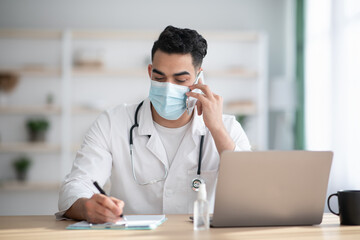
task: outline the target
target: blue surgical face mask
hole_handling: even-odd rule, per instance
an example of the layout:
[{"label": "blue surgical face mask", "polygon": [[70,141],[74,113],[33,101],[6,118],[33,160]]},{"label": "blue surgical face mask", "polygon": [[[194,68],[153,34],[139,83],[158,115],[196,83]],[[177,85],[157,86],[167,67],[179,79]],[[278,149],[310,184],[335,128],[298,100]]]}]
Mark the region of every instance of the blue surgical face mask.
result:
[{"label": "blue surgical face mask", "polygon": [[185,95],[189,90],[188,86],[183,86],[166,82],[158,82],[151,79],[151,85],[150,89],[149,98],[153,106],[159,115],[164,118],[168,120],[176,120],[185,112],[186,108],[186,102],[187,96]]}]

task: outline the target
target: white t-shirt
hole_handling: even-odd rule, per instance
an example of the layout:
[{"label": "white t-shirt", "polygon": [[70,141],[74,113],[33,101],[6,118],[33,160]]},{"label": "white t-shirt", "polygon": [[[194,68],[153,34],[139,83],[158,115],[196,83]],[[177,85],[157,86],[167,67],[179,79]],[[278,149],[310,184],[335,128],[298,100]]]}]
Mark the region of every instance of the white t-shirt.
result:
[{"label": "white t-shirt", "polygon": [[181,127],[177,128],[169,128],[162,126],[155,122],[154,123],[155,128],[157,131],[164,146],[166,152],[169,165],[170,167],[172,163],[175,156],[184,137],[184,136],[190,125],[191,121],[190,120],[187,124]]}]

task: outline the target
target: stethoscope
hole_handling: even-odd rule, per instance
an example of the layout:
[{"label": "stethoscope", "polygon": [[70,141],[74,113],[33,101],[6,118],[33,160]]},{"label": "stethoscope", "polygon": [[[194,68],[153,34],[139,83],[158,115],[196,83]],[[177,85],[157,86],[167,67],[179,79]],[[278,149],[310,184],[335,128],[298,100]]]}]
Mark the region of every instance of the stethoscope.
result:
[{"label": "stethoscope", "polygon": [[[134,119],[134,123],[132,127],[130,129],[130,137],[129,141],[130,145],[130,157],[132,168],[133,177],[135,181],[138,185],[144,186],[162,181],[163,181],[167,178],[168,172],[167,168],[166,167],[164,163],[164,171],[165,173],[163,177],[159,179],[154,179],[147,182],[142,182],[138,181],[135,171],[135,169],[133,157],[133,129],[139,126],[138,121],[138,113],[140,109],[144,102],[143,100],[137,107],[135,112]],[[191,183],[191,187],[194,191],[198,191],[200,186],[200,184],[204,183],[204,181],[201,177],[201,172],[202,152],[204,137],[204,135],[201,135],[200,144],[199,156],[198,163],[197,176],[193,179]],[[152,135],[148,135],[149,139]]]}]

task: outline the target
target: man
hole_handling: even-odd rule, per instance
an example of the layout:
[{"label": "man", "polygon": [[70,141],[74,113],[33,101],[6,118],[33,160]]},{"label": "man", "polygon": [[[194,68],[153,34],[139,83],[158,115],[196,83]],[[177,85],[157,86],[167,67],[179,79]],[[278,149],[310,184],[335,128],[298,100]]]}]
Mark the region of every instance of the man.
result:
[{"label": "man", "polygon": [[[71,173],[67,176],[61,188],[59,200],[59,211],[56,215],[81,220],[86,220],[93,223],[116,222],[121,214],[146,214],[191,213],[196,194],[196,185],[205,181],[210,201],[213,201],[218,167],[221,153],[226,150],[234,151],[251,150],[246,134],[233,116],[222,115],[223,100],[199,79],[202,61],[207,52],[207,41],[194,30],[176,28],[169,25],[161,34],[152,49],[152,63],[148,67],[148,72],[151,82],[149,97],[139,104],[131,105],[120,105],[101,114],[88,132],[74,162]],[[110,197],[100,194],[93,184],[96,180],[102,187],[109,179],[111,183]],[[197,100],[195,109],[186,106],[189,96]],[[203,93],[191,91],[196,89]]]}]

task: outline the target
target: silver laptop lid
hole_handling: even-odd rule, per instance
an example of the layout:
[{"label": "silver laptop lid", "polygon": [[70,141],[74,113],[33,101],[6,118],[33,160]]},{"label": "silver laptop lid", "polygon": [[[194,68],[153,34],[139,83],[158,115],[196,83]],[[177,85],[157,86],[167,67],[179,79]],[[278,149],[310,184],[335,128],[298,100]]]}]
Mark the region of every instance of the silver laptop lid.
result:
[{"label": "silver laptop lid", "polygon": [[325,204],[327,188],[333,153],[329,152],[301,151],[266,151],[262,152],[224,152],[221,156],[217,186],[216,191],[214,212],[212,226],[217,227],[244,226],[268,226],[291,225],[312,225],[321,223]]}]

